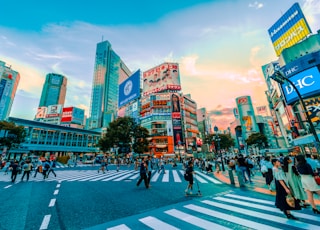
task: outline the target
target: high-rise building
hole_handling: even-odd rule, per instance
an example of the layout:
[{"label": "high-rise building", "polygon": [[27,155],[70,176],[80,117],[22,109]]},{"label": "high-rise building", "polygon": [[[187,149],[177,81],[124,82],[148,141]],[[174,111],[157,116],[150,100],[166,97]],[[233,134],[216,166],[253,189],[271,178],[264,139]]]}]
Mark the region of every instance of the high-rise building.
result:
[{"label": "high-rise building", "polygon": [[90,108],[88,129],[96,129],[104,127],[107,127],[109,123],[113,121],[117,115],[118,104],[119,84],[129,77],[131,74],[131,72],[117,54],[113,50],[110,43],[108,41],[104,41],[97,44],[95,61],[93,82]]},{"label": "high-rise building", "polygon": [[58,74],[52,73],[50,73],[46,75],[46,79],[43,88],[40,100],[39,107],[47,107],[51,105],[56,105],[58,104],[63,106],[65,102],[66,91],[67,83],[67,79],[65,76]]},{"label": "high-rise building", "polygon": [[4,120],[5,119],[9,116],[15,95],[20,79],[20,74],[17,72],[11,69],[11,66],[9,67],[5,65],[5,62],[0,61],[0,120]]}]

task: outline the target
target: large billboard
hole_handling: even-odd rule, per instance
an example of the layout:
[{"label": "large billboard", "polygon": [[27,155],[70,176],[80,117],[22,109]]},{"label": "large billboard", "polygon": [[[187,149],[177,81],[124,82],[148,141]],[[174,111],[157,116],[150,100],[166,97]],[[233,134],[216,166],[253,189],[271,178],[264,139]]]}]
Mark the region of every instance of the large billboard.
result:
[{"label": "large billboard", "polygon": [[[290,76],[290,81],[295,85],[302,97],[303,98],[311,97],[312,96],[319,95],[320,93],[320,75],[318,67],[313,67],[297,74],[291,77]],[[299,99],[298,95],[294,89],[291,84],[287,83],[283,84],[282,83],[282,87],[283,91],[287,104],[291,104],[299,100]]]},{"label": "large billboard", "polygon": [[46,113],[46,118],[60,117],[59,116],[61,115],[62,111],[62,105],[60,104],[56,104],[58,105],[52,105],[48,106],[47,115]]},{"label": "large billboard", "polygon": [[62,116],[61,118],[61,122],[72,123],[76,124],[83,125],[84,121],[84,110],[79,108],[73,107],[67,107],[63,108]]},{"label": "large billboard", "polygon": [[167,90],[177,91],[181,90],[179,67],[177,63],[164,63],[151,69],[143,73],[143,95],[145,96],[150,94],[155,93],[161,92]]},{"label": "large billboard", "polygon": [[179,146],[184,142],[183,140],[182,127],[181,112],[180,99],[179,95],[175,94],[172,94],[171,97],[171,103],[172,121],[172,126],[174,138],[174,144],[175,146]]},{"label": "large billboard", "polygon": [[298,3],[295,3],[276,23],[269,28],[268,32],[275,50],[277,56],[280,56],[282,50],[291,46],[297,43],[303,39],[312,32]]},{"label": "large billboard", "polygon": [[37,111],[36,118],[37,119],[45,118],[47,113],[47,107],[43,107],[45,106],[41,107],[38,107]]},{"label": "large billboard", "polygon": [[140,95],[140,70],[138,70],[127,79],[122,83],[119,86],[119,95],[118,106],[121,107],[127,104],[133,100],[138,98]]},{"label": "large billboard", "polygon": [[63,108],[62,116],[61,118],[61,122],[70,122],[72,121],[72,117],[73,107],[65,107],[67,108]]}]

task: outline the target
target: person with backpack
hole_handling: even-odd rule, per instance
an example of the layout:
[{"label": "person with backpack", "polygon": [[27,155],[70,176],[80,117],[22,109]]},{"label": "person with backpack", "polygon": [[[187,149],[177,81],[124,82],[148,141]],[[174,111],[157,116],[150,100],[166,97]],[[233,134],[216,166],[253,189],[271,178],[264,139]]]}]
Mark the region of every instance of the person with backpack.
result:
[{"label": "person with backpack", "polygon": [[137,183],[137,185],[136,183],[137,187],[139,186],[142,181],[143,179],[144,181],[145,186],[148,190],[149,187],[147,175],[147,170],[148,170],[147,166],[148,167],[144,159],[143,159],[140,164],[140,178]]},{"label": "person with backpack", "polygon": [[47,178],[47,174],[50,168],[50,162],[49,164],[48,160],[45,159],[43,162],[43,174],[44,178],[43,179]]},{"label": "person with backpack", "polygon": [[193,186],[193,174],[195,173],[194,170],[193,165],[193,161],[190,160],[188,163],[187,168],[185,172],[184,178],[189,182],[187,187],[185,191],[186,194],[192,194]]}]

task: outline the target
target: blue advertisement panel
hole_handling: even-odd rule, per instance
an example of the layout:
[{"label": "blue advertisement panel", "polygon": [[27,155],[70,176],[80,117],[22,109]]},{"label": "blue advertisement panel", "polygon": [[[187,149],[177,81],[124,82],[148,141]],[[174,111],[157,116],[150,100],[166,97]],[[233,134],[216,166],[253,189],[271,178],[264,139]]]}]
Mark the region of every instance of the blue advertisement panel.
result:
[{"label": "blue advertisement panel", "polygon": [[133,100],[137,99],[140,95],[140,70],[138,70],[127,79],[124,82],[119,85],[119,95],[118,106],[121,107],[127,104]]},{"label": "blue advertisement panel", "polygon": [[[302,97],[305,98],[317,95],[320,93],[320,75],[318,67],[313,67],[297,74],[291,77],[290,79],[297,88]],[[292,86],[288,83],[286,83],[282,85],[283,92],[287,103],[287,104],[291,104],[299,100],[298,96],[296,92]]]},{"label": "blue advertisement panel", "polygon": [[84,122],[85,111],[84,110],[79,108],[73,107],[72,116],[72,123],[78,124],[82,125]]},{"label": "blue advertisement panel", "polygon": [[312,32],[298,3],[296,3],[273,25],[272,25],[268,31],[270,37],[277,55],[278,56],[280,55],[283,49],[291,46],[295,44],[304,38]]}]

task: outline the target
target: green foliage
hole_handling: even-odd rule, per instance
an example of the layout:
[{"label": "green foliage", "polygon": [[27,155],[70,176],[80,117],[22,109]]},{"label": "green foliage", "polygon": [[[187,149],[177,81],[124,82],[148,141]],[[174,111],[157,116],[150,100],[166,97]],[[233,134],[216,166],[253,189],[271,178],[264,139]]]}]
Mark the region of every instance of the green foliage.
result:
[{"label": "green foliage", "polygon": [[134,151],[138,153],[142,153],[148,151],[148,147],[149,141],[148,143],[147,137],[149,137],[149,133],[147,129],[138,125],[133,118],[129,117],[119,117],[114,121],[110,123],[106,133],[104,135],[99,141],[98,144],[99,148],[104,152],[108,151],[115,146],[119,147],[118,152],[119,154],[126,153],[130,152],[130,148],[132,141],[133,143],[132,147]]},{"label": "green foliage", "polygon": [[5,146],[9,149],[11,149],[13,147],[18,147],[24,140],[26,136],[26,132],[23,126],[16,126],[14,122],[0,121],[0,127],[1,133],[2,131],[4,135],[1,137],[0,138],[0,146]]},{"label": "green foliage", "polygon": [[262,133],[255,133],[251,134],[248,138],[247,140],[246,138],[246,142],[248,146],[253,145],[258,145],[258,147],[261,147],[263,143],[267,146],[268,144],[268,140],[266,136]]},{"label": "green foliage", "polygon": [[[234,146],[234,139],[228,134],[218,134],[217,136],[219,137],[220,141],[220,149],[229,149],[230,147]],[[216,134],[210,134],[205,137],[205,143],[210,144],[213,142],[216,147],[218,146],[218,142],[216,136]]]}]

